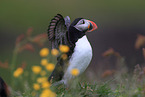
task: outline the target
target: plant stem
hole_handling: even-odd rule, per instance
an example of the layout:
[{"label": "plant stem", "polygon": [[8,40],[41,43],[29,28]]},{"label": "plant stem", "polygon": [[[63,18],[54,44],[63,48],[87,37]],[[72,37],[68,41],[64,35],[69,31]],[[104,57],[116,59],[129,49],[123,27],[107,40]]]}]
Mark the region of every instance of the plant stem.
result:
[{"label": "plant stem", "polygon": [[18,53],[17,50],[18,52],[18,47],[20,46],[16,45],[18,46],[15,46],[13,53],[11,65],[10,67],[11,71],[10,70],[11,76],[11,85],[13,88],[14,84],[14,80],[13,77],[14,79],[13,75],[14,69],[15,69],[16,61]]},{"label": "plant stem", "polygon": [[15,46],[13,53],[11,64],[10,68],[11,72],[10,70],[11,76],[11,86],[14,87],[14,83],[15,85],[14,80],[13,74],[16,64],[17,57],[18,55],[18,51],[20,47],[30,41],[32,40],[30,38],[26,38],[26,39],[22,41],[18,44]]}]

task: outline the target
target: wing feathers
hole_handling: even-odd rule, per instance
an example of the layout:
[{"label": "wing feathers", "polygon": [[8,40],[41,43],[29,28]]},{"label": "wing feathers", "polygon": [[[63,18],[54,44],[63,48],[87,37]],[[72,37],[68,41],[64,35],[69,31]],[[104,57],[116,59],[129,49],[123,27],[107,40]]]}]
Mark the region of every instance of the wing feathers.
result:
[{"label": "wing feathers", "polygon": [[64,44],[70,46],[67,34],[68,33],[68,29],[70,24],[70,18],[68,16],[64,18],[63,17],[61,14],[57,14],[51,21],[48,29],[48,37],[52,44],[52,50],[54,48],[58,49],[58,46],[62,44]]},{"label": "wing feathers", "polygon": [[70,18],[71,17],[67,16],[63,19],[65,20],[65,24],[67,28],[67,30],[69,30],[70,22],[71,24]]},{"label": "wing feathers", "polygon": [[[70,56],[72,52],[70,51],[73,49],[73,45],[69,42],[68,35],[68,29],[70,25],[70,18],[68,16],[64,18],[63,17],[62,15],[58,14],[51,20],[48,30],[48,37],[51,42],[52,48],[52,49],[56,48],[57,50],[59,47],[59,45],[64,44],[62,45],[67,45],[69,46],[71,50],[67,53],[67,54],[69,58],[69,54]],[[51,80],[53,81],[51,82],[61,80],[63,76],[64,72],[64,69],[66,62],[60,57],[61,55],[56,59],[58,59],[58,63],[56,65],[54,70],[49,78],[49,82]]]},{"label": "wing feathers", "polygon": [[55,30],[59,21],[64,18],[61,16],[63,15],[58,14],[51,20],[48,30],[48,37],[51,42],[54,38],[55,36]]}]

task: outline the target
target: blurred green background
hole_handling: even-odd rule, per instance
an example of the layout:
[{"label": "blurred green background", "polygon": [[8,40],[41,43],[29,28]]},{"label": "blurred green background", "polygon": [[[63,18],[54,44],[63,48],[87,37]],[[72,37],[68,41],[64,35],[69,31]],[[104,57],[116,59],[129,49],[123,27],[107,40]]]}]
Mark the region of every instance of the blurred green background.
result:
[{"label": "blurred green background", "polygon": [[[0,3],[0,59],[2,62],[6,60],[11,63],[12,52],[15,44],[15,40],[17,36],[21,34],[26,32],[29,27],[31,27],[34,29],[33,34],[34,35],[46,32],[50,21],[57,13],[61,13],[64,17],[68,15],[72,21],[76,18],[81,17],[94,21],[98,26],[98,30],[87,34],[93,48],[93,52],[94,56],[90,67],[92,66],[94,67],[94,71],[98,69],[98,64],[103,60],[102,53],[106,50],[111,47],[117,51],[123,56],[124,56],[128,63],[132,66],[136,65],[137,63],[141,63],[144,61],[140,50],[134,50],[134,43],[138,34],[142,34],[145,35],[145,0],[1,0]],[[34,53],[30,55],[28,51],[20,54],[18,60],[17,65],[21,63],[19,62],[26,61],[29,65],[40,64],[39,49]],[[114,65],[110,60],[109,63],[105,63],[104,65],[107,69]],[[0,68],[0,75],[6,76],[2,73],[5,69]],[[45,47],[49,46],[47,41]]]}]

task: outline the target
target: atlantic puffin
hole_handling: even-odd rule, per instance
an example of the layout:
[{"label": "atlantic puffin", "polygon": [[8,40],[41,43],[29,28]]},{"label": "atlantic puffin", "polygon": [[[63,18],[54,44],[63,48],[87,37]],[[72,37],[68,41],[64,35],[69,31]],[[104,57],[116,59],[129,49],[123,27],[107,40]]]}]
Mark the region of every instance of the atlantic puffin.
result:
[{"label": "atlantic puffin", "polygon": [[75,77],[71,74],[71,70],[74,69],[74,68],[79,70],[79,75],[83,73],[89,65],[92,58],[92,48],[89,41],[88,40],[86,34],[86,32],[91,32],[97,29],[98,28],[96,24],[93,22],[89,20],[82,18],[77,18],[71,23],[69,15],[64,18],[63,17],[61,14],[57,14],[51,21],[49,26],[48,29],[48,38],[51,43],[52,49],[58,49],[59,51],[59,46],[62,45],[67,45],[70,49],[68,53],[67,51],[67,60],[63,60],[60,54],[57,58],[57,63],[55,66],[55,68],[50,76],[48,80],[52,83],[56,85],[60,84],[64,83],[62,84],[68,85],[69,81],[73,79]]}]

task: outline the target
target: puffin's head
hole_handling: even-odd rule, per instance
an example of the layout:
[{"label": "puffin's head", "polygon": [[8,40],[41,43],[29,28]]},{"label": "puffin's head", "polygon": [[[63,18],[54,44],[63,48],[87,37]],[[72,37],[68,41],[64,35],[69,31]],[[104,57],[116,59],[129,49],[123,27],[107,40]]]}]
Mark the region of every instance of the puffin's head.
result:
[{"label": "puffin's head", "polygon": [[78,18],[74,20],[70,26],[70,28],[76,29],[78,32],[84,32],[82,33],[89,32],[96,30],[98,28],[96,24],[93,22],[89,20],[82,18]]},{"label": "puffin's head", "polygon": [[82,18],[78,18],[74,20],[71,24],[69,28],[69,29],[68,33],[69,31],[68,37],[69,35],[69,39],[72,44],[76,44],[74,43],[78,41],[77,40],[83,37],[86,33],[86,32],[90,32],[96,30],[98,28],[96,24],[93,22],[89,20]]}]

